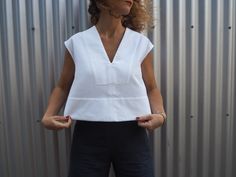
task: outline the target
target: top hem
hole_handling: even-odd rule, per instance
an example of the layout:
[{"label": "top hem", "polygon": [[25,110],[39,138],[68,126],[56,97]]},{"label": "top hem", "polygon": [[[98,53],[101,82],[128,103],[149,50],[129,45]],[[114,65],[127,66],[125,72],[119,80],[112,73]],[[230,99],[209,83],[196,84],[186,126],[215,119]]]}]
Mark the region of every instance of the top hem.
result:
[{"label": "top hem", "polygon": [[107,119],[98,119],[84,118],[79,118],[71,117],[72,120],[84,121],[95,122],[117,122],[132,121],[136,121],[136,117],[134,118],[130,118],[124,119],[126,118],[120,119],[111,119],[113,118]]},{"label": "top hem", "polygon": [[139,97],[113,97],[99,98],[84,97],[68,97],[68,99],[81,100],[130,100],[141,99],[145,99],[149,97],[146,96],[143,96]]}]

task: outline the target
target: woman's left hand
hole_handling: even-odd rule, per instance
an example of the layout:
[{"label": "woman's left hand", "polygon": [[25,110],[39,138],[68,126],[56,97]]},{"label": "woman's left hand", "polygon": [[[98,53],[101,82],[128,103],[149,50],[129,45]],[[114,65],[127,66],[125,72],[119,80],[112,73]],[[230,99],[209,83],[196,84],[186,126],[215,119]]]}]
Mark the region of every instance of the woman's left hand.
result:
[{"label": "woman's left hand", "polygon": [[140,126],[146,128],[149,130],[153,130],[163,125],[164,121],[164,117],[160,114],[149,114],[149,115],[137,117],[136,119],[137,119],[139,127]]}]

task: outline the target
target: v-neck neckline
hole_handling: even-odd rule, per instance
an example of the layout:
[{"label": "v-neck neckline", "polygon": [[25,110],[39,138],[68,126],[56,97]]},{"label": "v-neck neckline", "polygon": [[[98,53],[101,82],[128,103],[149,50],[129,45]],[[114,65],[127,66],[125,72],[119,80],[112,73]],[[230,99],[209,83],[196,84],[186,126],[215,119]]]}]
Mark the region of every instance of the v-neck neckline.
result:
[{"label": "v-neck neckline", "polygon": [[116,50],[114,55],[112,59],[112,61],[111,61],[107,52],[101,38],[99,33],[95,25],[93,27],[96,34],[98,38],[98,40],[105,56],[106,60],[111,64],[113,64],[115,61],[119,52],[120,51],[122,46],[124,42],[128,31],[128,27],[125,27],[125,30],[119,44],[118,43],[118,47],[117,50]]}]

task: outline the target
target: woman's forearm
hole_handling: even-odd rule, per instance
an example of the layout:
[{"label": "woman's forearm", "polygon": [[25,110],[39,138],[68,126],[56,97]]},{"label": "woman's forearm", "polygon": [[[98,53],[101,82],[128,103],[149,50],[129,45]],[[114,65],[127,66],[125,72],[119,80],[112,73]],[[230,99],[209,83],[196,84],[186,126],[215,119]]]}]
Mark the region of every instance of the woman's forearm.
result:
[{"label": "woman's forearm", "polygon": [[150,101],[151,110],[153,114],[163,112],[165,112],[163,104],[163,100],[159,89],[157,88],[155,88],[151,90],[148,93],[149,103]]},{"label": "woman's forearm", "polygon": [[67,98],[68,94],[69,93],[65,91],[65,90],[58,86],[56,86],[53,90],[49,99],[47,109],[44,115],[46,116],[50,116],[58,114],[58,112],[59,112],[61,108],[64,104]]},{"label": "woman's forearm", "polygon": [[153,89],[149,89],[147,94],[148,94],[149,101],[151,109],[151,114],[148,114],[137,118],[138,122],[138,125],[152,131],[153,130],[157,128],[162,126],[165,122],[166,120],[166,116],[163,104],[163,100],[160,92],[158,88],[157,87],[153,87]]}]

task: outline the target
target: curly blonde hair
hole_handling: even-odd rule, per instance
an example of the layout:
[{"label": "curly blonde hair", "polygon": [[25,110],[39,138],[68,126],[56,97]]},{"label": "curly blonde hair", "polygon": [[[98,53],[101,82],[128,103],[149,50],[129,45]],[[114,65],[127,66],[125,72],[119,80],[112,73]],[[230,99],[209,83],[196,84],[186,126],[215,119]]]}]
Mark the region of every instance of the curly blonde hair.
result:
[{"label": "curly blonde hair", "polygon": [[[152,27],[152,17],[150,13],[151,11],[151,5],[150,0],[135,0],[132,2],[134,2],[130,12],[128,15],[123,16],[122,23],[124,27],[128,27],[133,30],[139,32],[140,32],[146,29],[147,28]],[[100,5],[106,6],[106,0],[90,0],[88,11],[91,16],[91,22],[93,25],[97,24],[98,21],[100,16],[100,10],[97,4],[102,4]]]}]

